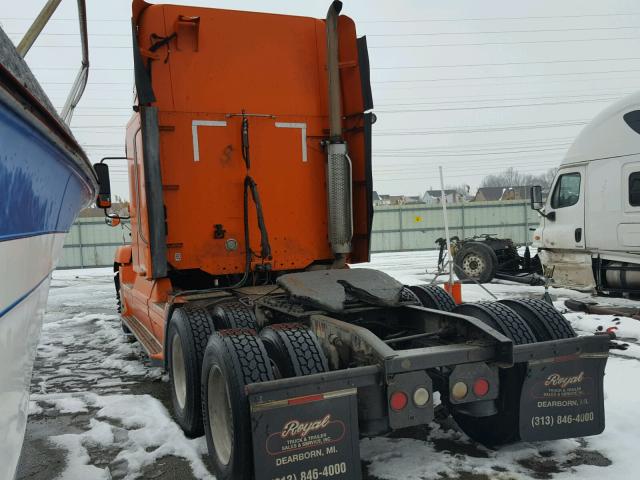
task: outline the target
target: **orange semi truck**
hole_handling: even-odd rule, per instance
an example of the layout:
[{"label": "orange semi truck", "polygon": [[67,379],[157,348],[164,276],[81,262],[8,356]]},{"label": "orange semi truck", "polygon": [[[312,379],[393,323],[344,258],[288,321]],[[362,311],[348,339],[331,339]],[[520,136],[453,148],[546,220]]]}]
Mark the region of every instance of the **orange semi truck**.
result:
[{"label": "orange semi truck", "polygon": [[[366,39],[357,37],[353,20],[340,14],[341,2],[334,1],[324,19],[169,5],[153,5],[133,0],[133,45],[136,93],[134,113],[127,127],[126,150],[130,183],[131,244],[118,249],[114,263],[117,294],[125,333],[139,340],[153,360],[169,371],[174,417],[188,436],[206,435],[212,469],[218,479],[360,479],[359,438],[428,423],[434,418],[434,392],[441,394],[438,408],[451,414],[461,429],[476,441],[493,445],[522,440],[543,440],[599,434],[604,428],[603,375],[611,340],[606,334],[578,338],[566,319],[545,302],[529,299],[457,304],[439,286],[405,286],[380,271],[348,266],[368,261],[372,218],[371,133],[374,120]],[[97,204],[109,212],[110,196],[108,165],[104,161],[94,167],[101,180]],[[108,212],[111,223],[121,219]]]}]

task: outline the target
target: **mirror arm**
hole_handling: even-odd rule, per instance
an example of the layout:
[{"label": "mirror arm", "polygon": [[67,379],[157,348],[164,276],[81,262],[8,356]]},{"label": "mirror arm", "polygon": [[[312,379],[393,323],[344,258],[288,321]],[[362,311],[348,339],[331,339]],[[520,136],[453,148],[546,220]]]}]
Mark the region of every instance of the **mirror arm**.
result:
[{"label": "mirror arm", "polygon": [[533,209],[537,212],[543,217],[552,221],[556,220],[555,219],[555,211],[552,211],[548,213],[545,213],[543,210],[544,207],[540,208],[535,208]]},{"label": "mirror arm", "polygon": [[131,216],[130,215],[125,217],[123,217],[117,214],[110,214],[108,213],[106,208],[102,209],[104,210],[105,217],[115,219],[126,220],[130,220]]}]

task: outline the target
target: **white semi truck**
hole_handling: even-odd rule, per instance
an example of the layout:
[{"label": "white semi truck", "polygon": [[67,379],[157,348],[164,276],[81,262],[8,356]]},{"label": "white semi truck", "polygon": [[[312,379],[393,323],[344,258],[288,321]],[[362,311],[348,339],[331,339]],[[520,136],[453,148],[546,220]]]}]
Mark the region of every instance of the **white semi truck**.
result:
[{"label": "white semi truck", "polygon": [[640,293],[640,92],[622,99],[606,109],[592,120],[577,137],[560,166],[547,198],[543,203],[541,187],[532,187],[531,204],[543,217],[533,236],[533,245],[538,248],[540,259],[547,272],[552,269],[556,286],[563,286],[580,290],[614,294],[629,293]]}]

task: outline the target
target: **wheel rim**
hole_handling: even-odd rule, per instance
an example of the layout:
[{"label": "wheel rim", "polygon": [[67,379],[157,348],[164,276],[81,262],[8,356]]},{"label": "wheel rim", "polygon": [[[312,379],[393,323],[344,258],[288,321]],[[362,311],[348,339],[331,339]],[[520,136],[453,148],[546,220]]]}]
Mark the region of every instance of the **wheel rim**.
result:
[{"label": "wheel rim", "polygon": [[173,336],[171,348],[171,371],[175,396],[180,409],[184,408],[186,401],[186,395],[187,391],[186,386],[186,375],[183,351],[179,336],[177,334]]},{"label": "wheel rim", "polygon": [[474,277],[479,277],[485,268],[485,264],[483,259],[479,255],[471,253],[465,256],[462,263],[462,268],[464,272],[467,276]]},{"label": "wheel rim", "polygon": [[210,433],[218,459],[223,465],[227,465],[230,461],[232,445],[232,416],[231,403],[226,381],[218,365],[214,365],[209,372],[207,385],[208,393],[208,409]]}]

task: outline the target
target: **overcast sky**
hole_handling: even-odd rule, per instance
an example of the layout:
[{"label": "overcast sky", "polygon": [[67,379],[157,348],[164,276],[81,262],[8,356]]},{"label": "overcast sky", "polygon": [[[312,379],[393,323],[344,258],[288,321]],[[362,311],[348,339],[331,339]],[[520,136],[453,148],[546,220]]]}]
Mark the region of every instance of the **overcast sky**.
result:
[{"label": "overcast sky", "polygon": [[[640,5],[637,0],[503,0],[408,0],[382,1],[344,0],[343,13],[355,19],[359,35],[368,35],[375,109],[379,121],[374,127],[373,159],[374,187],[379,193],[418,194],[439,185],[437,166],[444,166],[446,184],[469,184],[474,191],[483,176],[513,166],[523,172],[538,173],[557,165],[574,137],[586,122],[615,99],[637,90],[640,68]],[[91,66],[88,87],[73,120],[72,128],[94,162],[107,155],[124,155],[125,128],[132,102],[132,59],[130,45],[130,2],[126,0],[87,0],[88,8]],[[81,62],[74,0],[63,0],[52,21],[27,56],[28,62],[56,106],[61,107]],[[323,17],[330,1],[221,0],[193,1],[173,3]],[[16,43],[46,0],[0,0],[0,24]],[[124,163],[112,163],[113,193],[129,197]]]}]

